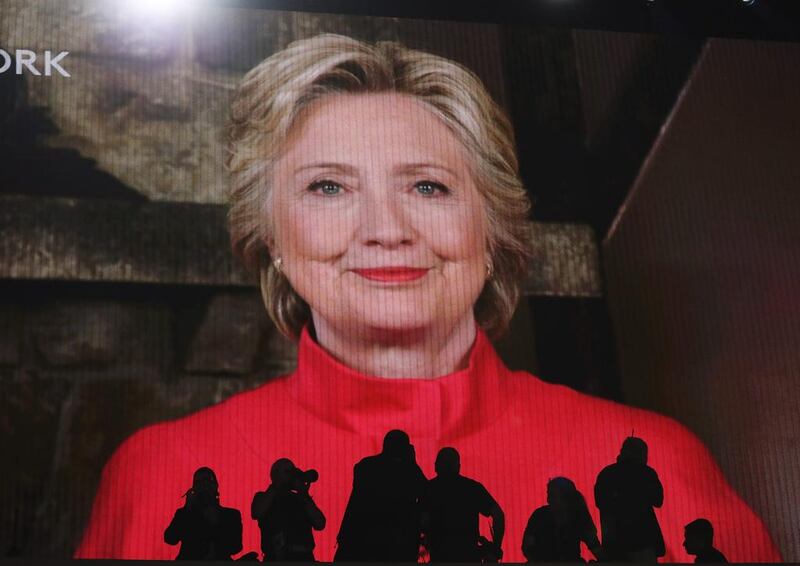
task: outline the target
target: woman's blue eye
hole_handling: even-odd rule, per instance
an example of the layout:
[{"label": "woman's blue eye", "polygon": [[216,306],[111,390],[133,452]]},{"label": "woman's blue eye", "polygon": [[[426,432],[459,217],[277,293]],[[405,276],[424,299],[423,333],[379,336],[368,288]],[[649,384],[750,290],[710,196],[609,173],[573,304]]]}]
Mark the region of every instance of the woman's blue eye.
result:
[{"label": "woman's blue eye", "polygon": [[335,195],[340,193],[342,188],[340,184],[330,181],[326,180],[323,180],[312,183],[309,187],[309,190],[313,192],[318,192],[324,195]]},{"label": "woman's blue eye", "polygon": [[439,193],[448,193],[449,191],[445,186],[439,183],[431,181],[422,181],[415,183],[414,187],[418,193],[427,196],[433,196]]}]

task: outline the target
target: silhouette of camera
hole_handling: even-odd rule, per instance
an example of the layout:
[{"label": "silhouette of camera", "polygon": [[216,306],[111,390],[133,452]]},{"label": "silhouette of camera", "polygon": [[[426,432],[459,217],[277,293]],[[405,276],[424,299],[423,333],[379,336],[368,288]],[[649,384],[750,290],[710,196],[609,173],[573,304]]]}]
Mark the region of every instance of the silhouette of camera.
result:
[{"label": "silhouette of camera", "polygon": [[319,473],[315,470],[311,469],[304,471],[298,468],[294,468],[290,473],[290,476],[292,483],[303,484],[309,484],[318,481],[319,477]]}]

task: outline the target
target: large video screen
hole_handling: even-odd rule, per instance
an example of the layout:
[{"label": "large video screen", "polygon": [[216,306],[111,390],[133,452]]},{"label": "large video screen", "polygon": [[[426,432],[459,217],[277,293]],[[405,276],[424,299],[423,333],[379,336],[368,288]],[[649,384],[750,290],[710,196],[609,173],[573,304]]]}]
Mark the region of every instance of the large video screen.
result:
[{"label": "large video screen", "polygon": [[800,400],[800,160],[800,47],[798,43],[568,28],[526,23],[486,23],[285,11],[181,1],[17,0],[0,3],[0,393],[4,470],[0,484],[0,553],[2,557],[380,562],[664,561],[800,561],[800,455],[797,407]]}]

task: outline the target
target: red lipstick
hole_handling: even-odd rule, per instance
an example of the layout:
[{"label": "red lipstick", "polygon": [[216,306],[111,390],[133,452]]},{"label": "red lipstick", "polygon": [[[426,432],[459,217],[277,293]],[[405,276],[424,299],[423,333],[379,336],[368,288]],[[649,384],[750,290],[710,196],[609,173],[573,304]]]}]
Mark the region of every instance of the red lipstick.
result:
[{"label": "red lipstick", "polygon": [[382,268],[374,268],[354,269],[353,272],[369,280],[383,282],[409,282],[420,278],[426,275],[429,270],[428,268],[394,267],[386,267]]}]

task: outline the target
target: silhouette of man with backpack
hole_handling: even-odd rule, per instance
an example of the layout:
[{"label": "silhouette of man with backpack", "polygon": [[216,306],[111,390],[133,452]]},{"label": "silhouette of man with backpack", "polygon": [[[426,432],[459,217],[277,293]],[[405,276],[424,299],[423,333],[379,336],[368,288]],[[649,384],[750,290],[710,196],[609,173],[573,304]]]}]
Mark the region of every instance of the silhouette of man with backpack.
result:
[{"label": "silhouette of man with backpack", "polygon": [[616,462],[603,469],[597,477],[594,492],[596,505],[600,511],[603,551],[608,561],[654,561],[665,554],[665,544],[654,510],[663,504],[663,488],[655,470],[647,465],[648,449],[644,440],[632,436],[625,439]]}]

